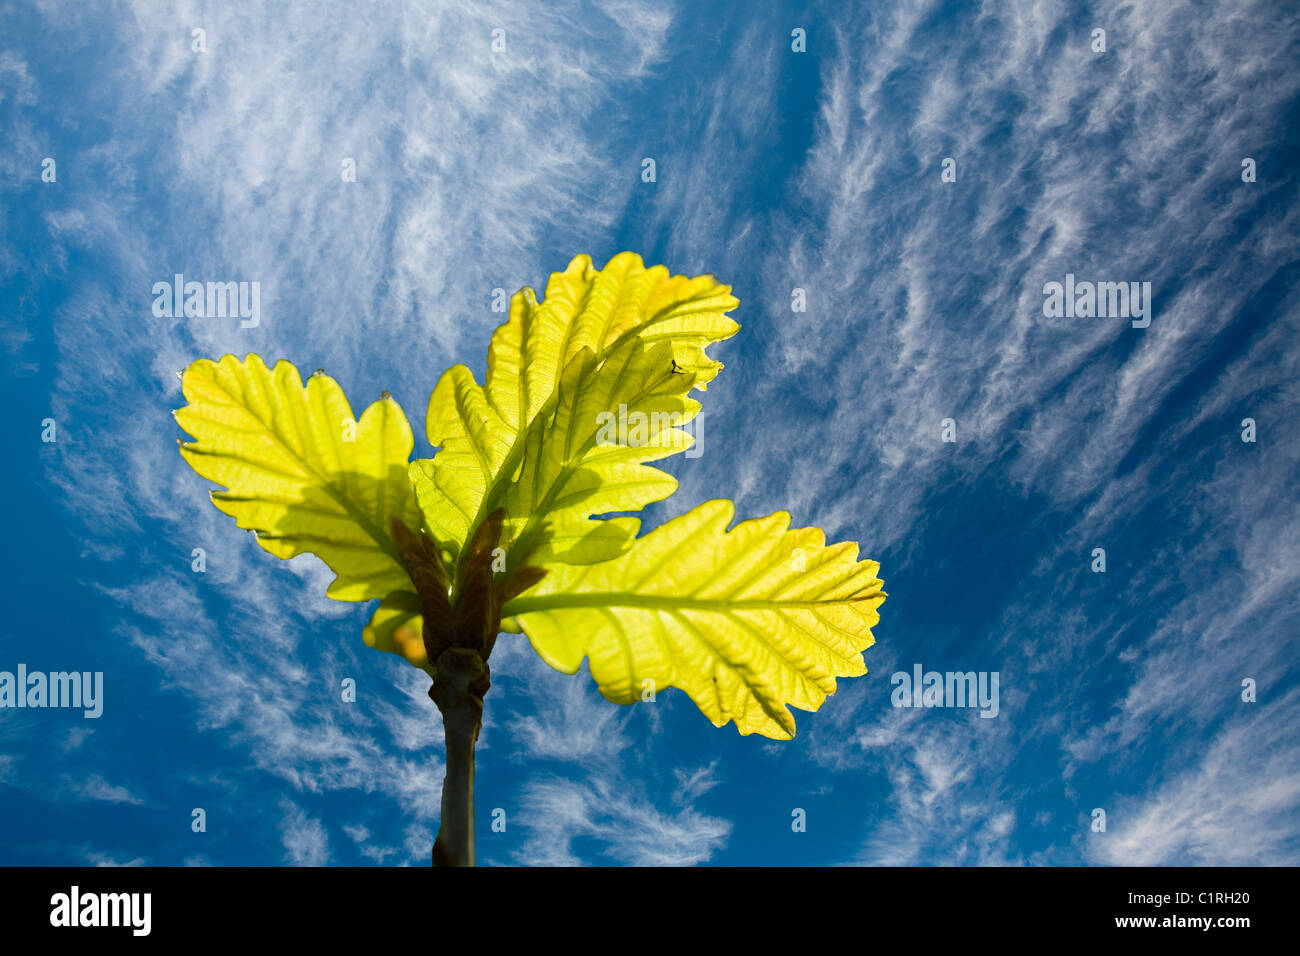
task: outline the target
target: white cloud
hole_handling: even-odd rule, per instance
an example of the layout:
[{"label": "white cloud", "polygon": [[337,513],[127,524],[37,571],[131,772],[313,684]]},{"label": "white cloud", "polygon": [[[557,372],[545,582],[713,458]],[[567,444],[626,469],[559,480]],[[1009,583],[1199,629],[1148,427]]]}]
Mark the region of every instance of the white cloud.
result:
[{"label": "white cloud", "polygon": [[66,792],[71,798],[88,801],[100,801],[118,804],[143,805],[145,801],[123,786],[110,783],[98,774],[92,774],[83,780],[69,783]]},{"label": "white cloud", "polygon": [[90,851],[85,854],[87,862],[91,865],[97,867],[137,867],[150,865],[150,861],[143,857],[137,857],[126,860],[122,860],[97,851]]},{"label": "white cloud", "polygon": [[614,787],[604,780],[581,781],[556,779],[532,781],[524,789],[521,809],[515,821],[527,828],[528,837],[515,857],[523,865],[562,866],[580,864],[573,842],[581,837],[599,840],[604,854],[617,863],[639,866],[688,866],[707,862],[725,843],[731,831],[731,823],[686,807],[673,813],[661,812],[627,786]]},{"label": "white cloud", "polygon": [[1216,866],[1295,865],[1300,859],[1300,824],[1294,811],[1300,800],[1300,749],[1294,733],[1300,716],[1300,692],[1293,691],[1280,700],[1256,703],[1253,717],[1235,721],[1213,737],[1195,764],[1142,797],[1122,799],[1107,814],[1107,832],[1090,834],[1087,849],[1091,860],[1109,865],[1138,866],[1167,865],[1205,865]]},{"label": "white cloud", "polygon": [[[623,732],[629,714],[628,708],[613,704],[600,696],[585,669],[572,676],[552,671],[539,660],[527,666],[527,713],[517,714],[507,724],[511,749],[529,761],[550,759],[588,766],[608,764],[630,745],[630,740]],[[511,655],[510,662],[518,672],[524,662],[519,657],[534,654],[521,638],[518,643],[523,654]],[[521,695],[514,695],[509,703],[522,710]],[[498,662],[494,652],[493,664],[500,668],[507,661]]]},{"label": "white cloud", "polygon": [[282,812],[281,833],[286,863],[295,866],[324,866],[331,861],[328,835],[322,823],[318,820],[307,816],[301,808],[286,800],[282,800],[280,806]]}]

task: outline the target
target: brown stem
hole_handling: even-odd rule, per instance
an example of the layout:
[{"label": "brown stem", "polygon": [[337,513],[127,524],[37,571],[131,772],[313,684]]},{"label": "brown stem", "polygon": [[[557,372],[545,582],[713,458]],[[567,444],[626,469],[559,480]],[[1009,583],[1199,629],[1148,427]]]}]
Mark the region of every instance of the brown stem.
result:
[{"label": "brown stem", "polygon": [[487,664],[475,649],[464,647],[452,647],[443,652],[437,662],[437,676],[429,693],[442,715],[445,736],[446,772],[443,788],[440,828],[433,850],[434,866],[475,866],[474,841],[474,749],[482,721],[483,697],[489,685]]}]

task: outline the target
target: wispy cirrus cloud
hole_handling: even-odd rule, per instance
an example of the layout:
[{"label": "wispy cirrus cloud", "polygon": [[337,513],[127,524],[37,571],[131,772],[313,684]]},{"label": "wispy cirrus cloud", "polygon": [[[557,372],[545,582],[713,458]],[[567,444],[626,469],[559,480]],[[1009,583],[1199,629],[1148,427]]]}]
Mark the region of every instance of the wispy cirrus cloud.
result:
[{"label": "wispy cirrus cloud", "polygon": [[[876,547],[897,540],[924,519],[925,494],[953,465],[969,476],[1010,454],[1013,481],[1064,506],[1097,494],[1214,340],[1236,322],[1286,263],[1286,239],[1300,229],[1294,208],[1272,205],[1289,178],[1242,184],[1240,159],[1281,134],[1278,117],[1297,91],[1295,77],[1277,69],[1293,36],[1263,29],[1247,40],[1235,11],[1202,17],[1176,5],[1097,5],[1091,20],[1109,26],[1109,52],[1099,58],[1061,5],[1027,1],[941,22],[932,3],[909,3],[831,22],[814,143],[796,179],[797,201],[774,212],[765,230],[773,239],[761,289],[744,303],[774,335],[741,404],[721,390],[714,434],[741,431],[736,447],[767,448],[803,464],[756,483],[725,455],[712,456],[682,475],[687,491],[736,482],[721,471],[738,471],[750,511],[778,501],[840,528],[869,528]],[[1067,273],[1154,282],[1157,317],[1149,330],[1132,329],[1124,320],[1045,320],[1042,285]],[[1226,245],[1269,252],[1204,266],[1201,249]],[[1159,51],[1175,41],[1190,53],[1175,70]],[[959,448],[940,442],[940,421],[956,419]],[[956,159],[958,182],[940,181],[943,158]],[[807,312],[790,311],[793,287],[807,291]],[[1252,89],[1252,109],[1233,108],[1245,88]],[[1272,383],[1286,380],[1281,368],[1270,368]]]},{"label": "wispy cirrus cloud", "polygon": [[519,820],[528,830],[528,837],[514,859],[524,865],[563,866],[582,863],[574,848],[574,840],[586,838],[598,841],[603,855],[615,863],[640,866],[687,866],[706,862],[723,846],[731,830],[731,823],[689,807],[671,811],[658,810],[642,796],[624,787],[614,788],[607,779],[594,778],[585,782],[570,779],[532,780],[523,790]]},{"label": "wispy cirrus cloud", "polygon": [[1086,847],[1090,859],[1113,866],[1293,864],[1300,855],[1300,824],[1294,811],[1300,798],[1300,750],[1293,731],[1300,716],[1300,694],[1293,690],[1280,699],[1262,704],[1251,718],[1233,724],[1215,737],[1188,769],[1161,782],[1153,791],[1121,799],[1107,816],[1107,832],[1092,834]]},{"label": "wispy cirrus cloud", "polygon": [[66,796],[76,799],[91,801],[101,801],[118,804],[142,805],[146,802],[124,786],[111,783],[99,774],[92,774],[81,781],[70,782],[65,792]]},{"label": "wispy cirrus cloud", "polygon": [[281,832],[285,853],[285,863],[296,866],[322,866],[328,864],[331,858],[328,834],[320,821],[307,815],[301,808],[284,799],[280,806],[283,816],[281,823]]}]

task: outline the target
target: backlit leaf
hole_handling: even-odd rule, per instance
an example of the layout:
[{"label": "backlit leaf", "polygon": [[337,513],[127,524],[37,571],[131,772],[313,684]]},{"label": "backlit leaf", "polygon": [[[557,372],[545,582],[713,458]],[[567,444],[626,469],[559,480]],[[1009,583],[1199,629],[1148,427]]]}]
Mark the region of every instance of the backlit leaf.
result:
[{"label": "backlit leaf", "polygon": [[564,272],[550,275],[543,302],[537,303],[534,291],[526,286],[512,297],[509,320],[495,331],[490,344],[485,390],[504,421],[514,429],[533,419],[556,391],[557,382],[574,356],[585,347],[595,353],[599,360],[631,336],[648,344],[670,342],[679,367],[695,373],[697,386],[703,389],[723,367],[704,353],[707,345],[734,335],[739,326],[724,314],[738,304],[728,288],[709,276],[672,276],[664,265],[647,268],[639,255],[627,251],[614,256],[600,271],[594,268],[589,255],[576,256]]},{"label": "backlit leaf", "polygon": [[793,736],[796,727],[787,705],[815,711],[836,687],[836,677],[866,674],[861,653],[874,642],[870,628],[878,622],[877,608],[885,598],[875,561],[858,561],[856,543],[826,545],[823,532],[814,528],[790,529],[788,513],[742,522],[727,532],[735,511],[731,501],[713,500],[639,538],[622,556],[593,566],[553,565],[538,585],[506,605],[504,615],[513,616],[541,657],[562,672],[575,673],[585,658],[603,696],[619,704],[639,701],[644,691],[677,687],[685,691],[716,727],[733,720],[742,734],[757,733],[782,740]]},{"label": "backlit leaf", "polygon": [[536,417],[525,439],[523,466],[504,497],[509,563],[595,563],[618,555],[635,536],[640,521],[633,518],[594,520],[589,516],[638,509],[669,496],[678,487],[675,477],[645,464],[687,449],[694,439],[680,427],[695,418],[700,404],[686,395],[694,376],[674,368],[670,342],[646,348],[639,339],[629,339],[598,364],[593,352],[584,348],[571,361],[559,383],[558,399],[553,414]]},{"label": "backlit leaf", "polygon": [[357,421],[341,388],[331,377],[317,373],[304,386],[295,366],[283,360],[269,371],[259,355],[250,354],[244,362],[230,354],[215,362],[204,359],[193,362],[182,376],[182,391],[189,404],[174,413],[176,420],[196,440],[181,443],[181,454],[197,473],[227,489],[211,493],[215,506],[235,518],[239,527],[254,531],[261,547],[285,560],[307,551],[318,555],[337,576],[326,593],[337,600],[362,601],[382,597],[411,585],[387,530],[392,516],[418,527],[420,516],[406,470],[414,439],[402,409],[387,395],[369,406]]},{"label": "backlit leaf", "polygon": [[[580,481],[596,482],[596,474],[577,460],[590,451],[585,439],[597,432],[596,414],[603,410],[618,414],[621,399],[681,410],[683,424],[699,407],[685,396],[693,387],[704,388],[723,366],[706,355],[706,346],[735,334],[739,326],[724,314],[738,302],[713,276],[672,276],[664,266],[646,267],[638,255],[622,252],[597,271],[588,255],[577,256],[563,273],[552,274],[542,303],[528,287],[512,297],[510,317],[491,337],[485,387],[477,385],[468,369],[458,365],[443,376],[431,397],[426,427],[429,442],[441,449],[432,459],[412,462],[411,477],[430,533],[455,556],[473,528],[498,507],[508,507],[507,530],[513,538],[529,530],[528,550],[538,545],[531,533],[547,524],[553,544],[543,557],[547,560],[599,561],[619,552],[640,526],[636,519],[620,519],[603,527],[583,523],[593,514],[638,509],[669,494],[677,485],[670,477],[640,464],[686,448],[685,436],[664,430],[664,443],[641,453],[603,452],[598,463],[609,481],[603,490],[580,489]],[[571,495],[546,502],[545,493],[556,486],[538,484],[562,472]],[[553,421],[561,402],[568,402],[568,416],[558,427]],[[549,442],[560,435],[583,439],[562,447]],[[527,489],[510,487],[531,469]],[[606,368],[612,357],[622,370],[621,377]],[[526,555],[517,549],[511,558],[521,561]]]}]

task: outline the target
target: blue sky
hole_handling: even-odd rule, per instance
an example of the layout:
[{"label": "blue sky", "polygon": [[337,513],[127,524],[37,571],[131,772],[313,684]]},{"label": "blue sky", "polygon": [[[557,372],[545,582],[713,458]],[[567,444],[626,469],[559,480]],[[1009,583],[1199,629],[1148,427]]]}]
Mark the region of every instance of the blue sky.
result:
[{"label": "blue sky", "polygon": [[[581,251],[601,263],[623,248],[682,273],[712,272],[735,289],[741,333],[712,351],[728,366],[706,394],[698,459],[668,461],[682,488],[646,525],[728,493],[746,518],[782,509],[879,559],[888,594],[864,678],[849,680],[784,743],[714,728],[679,691],[628,709],[604,702],[587,676],[554,673],[517,636],[498,641],[478,758],[479,862],[486,864],[1300,864],[1300,602],[1297,145],[1300,141],[1300,13],[1289,3],[683,4],[508,3],[278,4],[0,4],[0,316],[9,533],[0,669],[103,671],[105,713],[0,709],[0,863],[425,864],[437,826],[442,728],[421,673],[360,643],[368,608],[326,600],[327,571],[310,557],[278,563],[207,502],[208,487],[176,454],[177,372],[196,357],[253,352],[333,374],[359,409],[389,388],[417,427],[440,371],[460,361],[482,374],[496,288],[536,287]],[[261,323],[153,317],[151,285],[174,275],[261,282]],[[891,706],[891,673],[924,669],[999,673],[1000,713]],[[1070,273],[1089,281],[1150,281],[1153,319],[1044,317],[1043,286]],[[338,700],[343,677],[358,681],[357,703]],[[192,548],[206,549],[208,573],[191,572]],[[190,832],[194,807],[207,810],[207,833]],[[641,181],[642,158],[656,159],[657,182]],[[791,289],[806,290],[807,312],[791,311]]]}]

